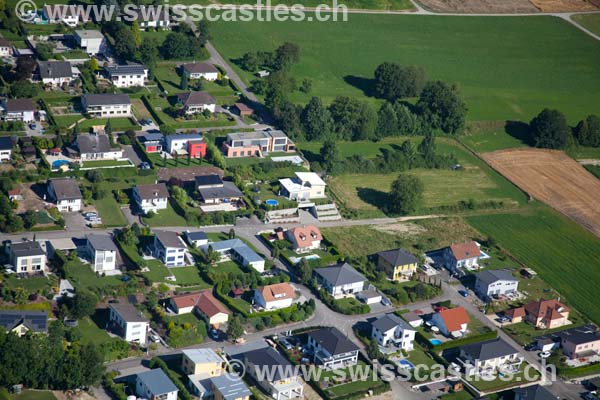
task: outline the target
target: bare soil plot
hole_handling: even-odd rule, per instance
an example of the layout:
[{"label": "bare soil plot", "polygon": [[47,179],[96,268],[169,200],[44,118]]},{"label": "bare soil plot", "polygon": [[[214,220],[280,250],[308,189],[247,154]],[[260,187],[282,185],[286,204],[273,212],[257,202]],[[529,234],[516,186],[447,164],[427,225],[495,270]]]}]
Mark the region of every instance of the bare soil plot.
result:
[{"label": "bare soil plot", "polygon": [[44,210],[46,204],[43,199],[44,194],[46,189],[44,184],[39,184],[23,183],[16,186],[24,200],[18,201],[18,207],[16,211],[18,213],[23,213],[29,210]]},{"label": "bare soil plot", "polygon": [[424,7],[432,11],[437,12],[463,13],[467,14],[478,13],[534,13],[540,11],[528,0],[442,0],[418,0]]},{"label": "bare soil plot", "polygon": [[149,111],[141,99],[137,98],[133,98],[132,100],[131,98],[132,107],[134,108],[135,114],[138,119],[151,119],[151,115]]},{"label": "bare soil plot", "polygon": [[585,0],[530,0],[541,12],[567,12],[590,11],[597,11],[598,9],[591,1]]},{"label": "bare soil plot", "polygon": [[494,168],[515,184],[535,198],[544,202],[567,216],[596,235],[600,237],[600,185],[600,181],[578,163],[560,151],[533,149],[511,149],[482,154],[483,158]]}]

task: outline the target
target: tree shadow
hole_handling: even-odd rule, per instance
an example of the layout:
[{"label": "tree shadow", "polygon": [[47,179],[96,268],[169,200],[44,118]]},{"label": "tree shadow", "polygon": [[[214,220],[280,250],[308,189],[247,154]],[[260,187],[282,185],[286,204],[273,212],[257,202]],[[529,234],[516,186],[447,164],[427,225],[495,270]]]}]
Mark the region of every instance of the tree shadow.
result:
[{"label": "tree shadow", "polygon": [[375,97],[373,88],[374,84],[374,79],[363,77],[356,76],[352,75],[347,75],[343,77],[345,82],[359,89],[363,92],[365,96],[371,97]]},{"label": "tree shadow", "polygon": [[375,189],[370,188],[366,188],[359,187],[357,190],[358,197],[363,201],[374,206],[383,211],[385,211],[385,206],[388,201],[388,193]]},{"label": "tree shadow", "polygon": [[312,151],[306,150],[303,149],[302,152],[303,156],[310,162],[321,162],[322,160],[322,158],[320,154]]},{"label": "tree shadow", "polygon": [[531,138],[531,130],[529,124],[521,121],[512,121],[508,120],[510,121],[506,121],[504,129],[506,133],[526,144],[532,147],[534,144]]}]

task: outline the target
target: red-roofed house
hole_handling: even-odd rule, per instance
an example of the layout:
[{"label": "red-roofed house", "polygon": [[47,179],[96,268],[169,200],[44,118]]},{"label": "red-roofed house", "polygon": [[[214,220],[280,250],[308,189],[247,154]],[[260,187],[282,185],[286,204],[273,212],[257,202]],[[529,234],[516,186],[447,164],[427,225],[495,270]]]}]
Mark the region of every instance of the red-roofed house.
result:
[{"label": "red-roofed house", "polygon": [[295,290],[289,283],[285,282],[281,283],[260,287],[255,290],[254,297],[255,304],[267,310],[279,309],[291,306],[295,295]]},{"label": "red-roofed house", "polygon": [[11,201],[22,201],[23,199],[23,197],[19,189],[13,189],[8,192],[10,202]]},{"label": "red-roofed house", "polygon": [[526,312],[524,307],[517,307],[506,310],[503,314],[510,320],[511,323],[517,323],[522,322],[524,317],[525,317]]},{"label": "red-roofed house", "polygon": [[285,233],[286,238],[293,244],[294,251],[298,253],[307,252],[311,250],[320,248],[322,237],[320,230],[315,225],[309,225],[305,226],[297,227],[287,230]]},{"label": "red-roofed house", "polygon": [[454,244],[444,249],[444,253],[443,256],[445,265],[448,270],[456,274],[460,268],[474,269],[478,268],[478,262],[481,256],[481,252],[478,244],[473,241],[462,243]]},{"label": "red-roofed house", "polygon": [[227,322],[230,312],[223,304],[214,297],[210,289],[200,292],[200,297],[194,311],[210,325],[217,328],[218,326]]},{"label": "red-roofed house", "polygon": [[189,294],[184,294],[171,297],[169,301],[170,307],[177,315],[186,314],[191,313],[198,302],[200,297],[200,293],[191,293]]},{"label": "red-roofed house", "polygon": [[441,333],[449,337],[462,337],[466,332],[470,319],[466,311],[462,306],[450,309],[444,309],[434,314],[431,320],[431,323],[439,328]]},{"label": "red-roofed house", "polygon": [[526,316],[526,320],[531,323],[537,328],[544,329],[552,329],[570,324],[569,317],[570,309],[556,299],[548,300],[541,299],[540,301],[532,301],[525,305]]}]

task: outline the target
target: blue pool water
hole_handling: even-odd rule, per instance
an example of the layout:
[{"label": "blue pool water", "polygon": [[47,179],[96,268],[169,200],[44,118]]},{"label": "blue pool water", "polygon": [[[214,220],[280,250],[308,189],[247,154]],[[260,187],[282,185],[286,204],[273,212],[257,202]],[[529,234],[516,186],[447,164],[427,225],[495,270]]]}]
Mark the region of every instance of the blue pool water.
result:
[{"label": "blue pool water", "polygon": [[57,169],[61,167],[62,165],[66,165],[70,164],[70,162],[66,160],[56,160],[52,162],[52,169]]},{"label": "blue pool water", "polygon": [[429,339],[430,343],[434,345],[435,347],[435,345],[439,345],[443,343],[441,340],[437,339]]},{"label": "blue pool water", "polygon": [[398,364],[401,366],[409,370],[410,370],[414,369],[414,365],[410,362],[407,360],[403,359],[398,362]]},{"label": "blue pool water", "polygon": [[269,205],[270,206],[276,206],[280,203],[276,200],[274,199],[267,199],[266,201],[265,199],[265,204]]}]

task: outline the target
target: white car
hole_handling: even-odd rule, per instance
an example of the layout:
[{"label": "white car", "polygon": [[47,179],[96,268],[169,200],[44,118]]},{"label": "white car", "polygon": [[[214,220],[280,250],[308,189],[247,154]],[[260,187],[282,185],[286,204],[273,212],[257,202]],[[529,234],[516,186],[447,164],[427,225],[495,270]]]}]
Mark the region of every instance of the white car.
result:
[{"label": "white car", "polygon": [[149,337],[152,342],[156,343],[160,342],[160,338],[156,335],[155,334],[151,334],[150,337]]},{"label": "white car", "polygon": [[539,353],[538,352],[538,356],[542,359],[545,359],[551,356],[552,354],[552,353],[548,351],[544,351]]}]

